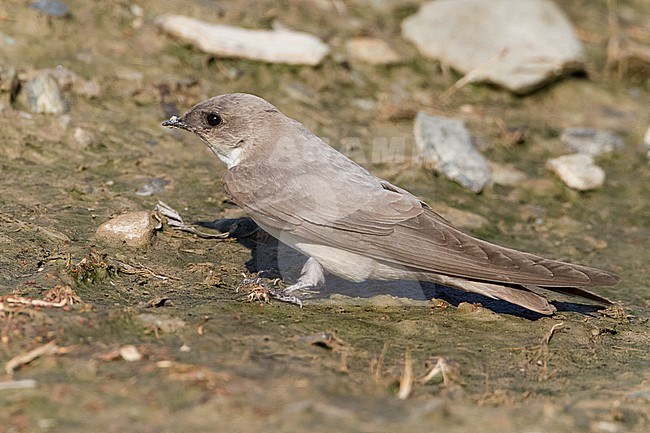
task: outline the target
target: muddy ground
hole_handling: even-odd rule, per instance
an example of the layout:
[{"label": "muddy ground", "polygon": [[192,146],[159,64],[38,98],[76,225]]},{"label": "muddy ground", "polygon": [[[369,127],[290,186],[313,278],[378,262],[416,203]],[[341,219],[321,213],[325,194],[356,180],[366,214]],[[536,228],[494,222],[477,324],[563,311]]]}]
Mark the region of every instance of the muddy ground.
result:
[{"label": "muddy ground", "polygon": [[[621,73],[607,74],[608,10],[605,2],[570,0],[559,2],[576,26],[588,54],[588,74],[565,79],[524,98],[487,86],[466,86],[443,105],[436,98],[460,76],[443,74],[439,63],[422,59],[399,35],[399,20],[417,10],[417,2],[241,1],[140,1],[143,18],[129,1],[69,2],[71,17],[53,19],[29,7],[29,1],[8,0],[0,3],[0,67],[24,73],[60,65],[100,84],[102,96],[91,98],[66,92],[71,111],[65,116],[27,114],[19,97],[12,107],[8,91],[0,92],[0,295],[37,299],[71,290],[82,300],[62,309],[5,303],[0,315],[0,364],[54,340],[57,348],[5,374],[0,386],[23,379],[26,389],[0,389],[0,432],[249,431],[642,432],[650,431],[650,376],[648,290],[650,275],[650,168],[639,145],[650,122],[650,84],[647,70],[621,69]],[[342,137],[356,137],[361,146],[347,151],[374,172],[428,200],[484,216],[490,224],[472,231],[485,239],[561,259],[610,269],[623,276],[620,285],[599,291],[622,306],[603,313],[559,299],[554,317],[539,317],[503,304],[440,289],[369,284],[361,287],[330,279],[322,298],[309,301],[304,309],[281,303],[246,302],[246,293],[234,291],[239,281],[277,256],[271,239],[242,229],[230,240],[205,239],[163,227],[149,248],[107,247],[92,236],[100,224],[125,211],[152,210],[159,199],[178,210],[187,221],[211,221],[245,216],[225,198],[219,180],[225,168],[193,137],[163,129],[159,124],[176,108],[181,111],[207,96],[237,91],[259,94],[336,146]],[[373,137],[406,137],[412,146],[412,116],[419,109],[465,119],[490,160],[513,165],[528,175],[517,187],[496,186],[477,195],[408,161],[378,160],[369,153]],[[154,16],[170,11],[236,25],[267,28],[274,22],[318,35],[332,47],[333,54],[319,67],[293,67],[211,57],[162,35],[152,23]],[[608,175],[604,188],[588,193],[571,192],[543,167],[545,159],[568,153],[558,136],[568,126],[587,126],[616,131],[626,139],[624,151],[597,159]],[[407,57],[402,64],[382,68],[347,62],[343,42],[358,34],[384,38]],[[650,46],[650,4],[638,0],[618,2],[622,32]],[[396,398],[404,370],[410,364],[416,379],[408,399]],[[441,357],[446,361],[446,380],[418,381]],[[498,125],[526,129],[524,143],[509,143]],[[77,127],[93,132],[98,140],[86,143],[73,138]],[[141,195],[147,184],[155,193]]]}]

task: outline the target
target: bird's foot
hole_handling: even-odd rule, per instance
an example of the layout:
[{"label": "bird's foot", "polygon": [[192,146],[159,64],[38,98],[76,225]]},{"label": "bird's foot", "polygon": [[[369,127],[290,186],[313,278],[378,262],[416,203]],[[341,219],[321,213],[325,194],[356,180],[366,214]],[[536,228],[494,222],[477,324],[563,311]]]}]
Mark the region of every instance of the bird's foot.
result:
[{"label": "bird's foot", "polygon": [[288,288],[281,289],[281,288],[275,289],[277,288],[271,288],[267,290],[270,296],[274,299],[296,305],[303,309],[303,304],[302,300],[298,297],[290,294],[287,290]]},{"label": "bird's foot", "polygon": [[247,290],[246,300],[250,302],[257,302],[270,303],[271,298],[303,307],[301,299],[294,295],[289,294],[292,292],[301,288],[292,289],[293,286],[282,288],[278,287],[281,281],[279,278],[272,280],[256,277],[245,278],[237,285],[236,292]]},{"label": "bird's foot", "polygon": [[[280,279],[271,280],[258,277],[248,278],[244,278],[237,287],[236,292],[245,287],[249,289],[249,295],[246,297],[251,301],[260,301],[267,302],[271,298],[303,307],[303,301],[292,293],[298,292],[303,296],[309,297],[317,292],[317,288],[324,283],[325,280],[323,267],[313,258],[309,258],[304,265],[302,269],[301,276],[296,283],[285,288],[279,287]],[[266,282],[271,281],[271,286]]]}]

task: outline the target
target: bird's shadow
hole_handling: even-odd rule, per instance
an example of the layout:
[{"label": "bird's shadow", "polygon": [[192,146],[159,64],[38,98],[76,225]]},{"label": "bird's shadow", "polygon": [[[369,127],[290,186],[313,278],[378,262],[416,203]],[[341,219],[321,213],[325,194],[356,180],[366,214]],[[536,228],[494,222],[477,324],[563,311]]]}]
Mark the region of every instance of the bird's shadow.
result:
[{"label": "bird's shadow", "polygon": [[[381,294],[385,294],[417,300],[425,301],[434,298],[443,300],[454,306],[464,302],[479,304],[495,313],[512,315],[530,320],[537,320],[546,316],[508,302],[433,283],[413,281],[369,281],[357,283],[347,281],[332,275],[327,275],[326,283],[312,299],[327,298],[333,294],[342,294],[353,297],[367,298]],[[196,221],[195,225],[227,233],[241,245],[251,250],[251,259],[245,264],[248,271],[261,277],[273,279],[280,278],[287,282],[295,282],[299,276],[302,266],[308,258],[261,230],[251,218],[244,217],[233,219],[220,219],[213,221]],[[558,312],[574,312],[586,315],[590,315],[603,308],[601,306],[563,301],[554,301],[550,303],[555,306]]]}]

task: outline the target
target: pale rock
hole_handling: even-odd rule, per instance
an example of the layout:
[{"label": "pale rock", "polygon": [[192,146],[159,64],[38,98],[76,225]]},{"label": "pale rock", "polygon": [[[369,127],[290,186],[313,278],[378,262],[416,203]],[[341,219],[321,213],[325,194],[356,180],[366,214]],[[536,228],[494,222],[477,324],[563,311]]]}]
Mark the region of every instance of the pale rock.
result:
[{"label": "pale rock", "polygon": [[68,111],[68,106],[63,96],[56,79],[52,75],[48,70],[37,71],[34,76],[25,83],[24,90],[29,111],[34,113],[55,114],[62,114]]},{"label": "pale rock", "polygon": [[102,224],[96,231],[96,236],[110,244],[119,245],[125,244],[130,247],[138,248],[150,245],[155,231],[161,227],[160,222],[154,219],[149,211],[136,211],[126,213],[118,216]]},{"label": "pale rock", "polygon": [[419,112],[416,117],[414,125],[415,142],[422,162],[434,170],[459,183],[466,188],[478,193],[491,183],[491,174],[487,161],[474,146],[473,140],[463,121],[455,119],[451,119]]},{"label": "pale rock", "polygon": [[142,355],[139,351],[136,346],[130,345],[125,345],[120,348],[119,351],[120,356],[127,362],[134,362],[142,360]]},{"label": "pale rock", "polygon": [[490,82],[520,94],[529,92],[565,73],[581,70],[584,62],[582,45],[575,35],[571,24],[561,9],[549,0],[439,0],[423,4],[417,13],[402,21],[402,35],[414,44],[423,55],[440,60],[468,76],[471,82]]},{"label": "pale rock", "polygon": [[560,137],[561,141],[567,145],[573,150],[578,153],[584,153],[595,157],[603,154],[621,150],[624,146],[624,140],[617,134],[610,131],[603,131],[590,128],[578,128],[574,127],[565,129]]},{"label": "pale rock", "polygon": [[581,191],[596,189],[602,186],[605,180],[605,174],[604,170],[595,164],[592,155],[578,154],[565,155],[557,158],[547,160],[546,167],[554,172],[566,185],[573,189]]},{"label": "pale rock", "polygon": [[84,129],[80,127],[76,127],[73,136],[77,144],[84,148],[90,146],[97,144],[98,142],[97,138],[94,133],[88,130]]},{"label": "pale rock", "polygon": [[283,29],[275,30],[255,30],[225,25],[213,24],[186,16],[169,14],[160,16],[156,19],[156,23],[170,35],[195,45],[204,52],[220,56],[251,59],[273,63],[318,65],[329,52],[329,47],[318,38],[310,34]]},{"label": "pale rock", "polygon": [[346,43],[346,50],[351,60],[363,62],[375,65],[384,65],[398,63],[402,60],[400,55],[381,39],[366,37],[359,37],[351,40]]}]

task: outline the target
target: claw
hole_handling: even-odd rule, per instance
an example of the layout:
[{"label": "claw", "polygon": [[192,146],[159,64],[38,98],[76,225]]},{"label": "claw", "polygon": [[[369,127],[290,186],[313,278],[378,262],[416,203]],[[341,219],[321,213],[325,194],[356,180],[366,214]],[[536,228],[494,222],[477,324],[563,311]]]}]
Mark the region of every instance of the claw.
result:
[{"label": "claw", "polygon": [[[256,277],[249,278],[245,276],[236,287],[236,292],[238,292],[247,286],[253,286],[253,290],[245,298],[251,302],[258,301],[262,301],[268,303],[269,296],[274,299],[296,305],[303,309],[303,303],[299,297],[288,294],[294,290],[303,290],[307,288],[290,286],[284,289],[272,287],[268,287],[267,281],[264,278]],[[276,279],[270,282],[273,286],[277,286],[281,279]]]},{"label": "claw", "polygon": [[275,299],[284,302],[290,303],[298,306],[303,309],[303,304],[300,298],[292,295],[289,295],[287,289],[276,289],[270,288],[272,289],[267,289],[269,294]]}]

